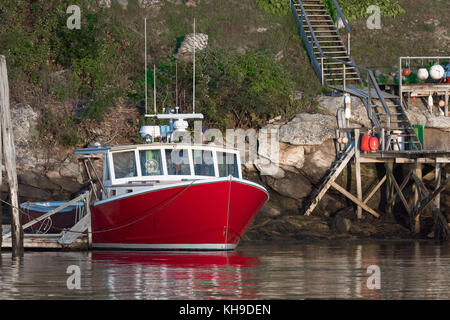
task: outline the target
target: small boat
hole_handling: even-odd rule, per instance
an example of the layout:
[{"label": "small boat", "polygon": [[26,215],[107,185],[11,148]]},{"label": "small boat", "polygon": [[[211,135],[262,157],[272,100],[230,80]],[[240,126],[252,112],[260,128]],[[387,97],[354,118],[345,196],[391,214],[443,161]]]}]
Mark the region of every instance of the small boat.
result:
[{"label": "small boat", "polygon": [[[53,215],[29,227],[24,229],[24,233],[59,233],[65,229],[69,229],[77,223],[84,214],[84,202],[76,202],[59,211]],[[22,213],[22,224],[24,225],[45,214],[65,204],[63,201],[56,201],[52,202],[44,202],[32,203],[26,202],[19,205]]]}]

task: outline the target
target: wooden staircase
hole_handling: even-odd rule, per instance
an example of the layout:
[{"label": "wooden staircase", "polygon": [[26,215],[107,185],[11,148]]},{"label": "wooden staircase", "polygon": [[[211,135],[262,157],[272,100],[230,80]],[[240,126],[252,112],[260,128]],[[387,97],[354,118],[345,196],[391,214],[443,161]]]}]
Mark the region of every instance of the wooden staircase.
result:
[{"label": "wooden staircase", "polygon": [[[336,10],[336,23],[331,17],[328,9],[321,0],[290,0],[292,11],[296,20],[300,33],[313,67],[323,86],[361,98],[365,105],[372,127],[382,132],[383,142],[381,146],[382,151],[401,150],[422,150],[423,147],[409,119],[399,96],[393,95],[380,89],[373,71],[355,64],[350,53],[350,29],[342,13],[336,0],[331,0],[332,4]],[[331,187],[335,188],[374,216],[379,216],[376,212],[335,183],[336,179],[351,159],[355,156],[358,145],[351,141],[339,158],[330,169],[319,187],[311,194],[305,215],[310,215],[320,200]],[[346,47],[340,35],[338,27],[341,20],[347,34],[348,45]],[[365,72],[367,76],[366,89],[361,89],[362,81],[361,72]],[[401,135],[392,135],[394,130],[401,131]],[[354,138],[359,142],[359,137]],[[404,139],[398,139],[399,136]]]},{"label": "wooden staircase", "polygon": [[390,111],[390,115],[388,115],[382,107],[379,99],[373,99],[369,105],[374,116],[383,128],[387,131],[401,131],[402,133],[398,135],[403,138],[399,141],[390,139],[386,142],[386,151],[395,150],[421,150],[423,147],[410,121],[404,108],[400,102],[400,97],[389,98],[385,100]]},{"label": "wooden staircase", "polygon": [[316,207],[321,199],[329,189],[331,187],[332,187],[340,173],[341,173],[355,154],[355,146],[353,141],[347,147],[339,159],[334,162],[328,173],[322,180],[320,185],[310,196],[309,204],[307,206],[308,209],[306,210],[305,215],[310,215]]},{"label": "wooden staircase", "polygon": [[[312,43],[312,50],[309,57],[317,63],[320,69],[320,78],[322,78],[323,85],[328,84],[340,84],[344,83],[344,76],[347,83],[361,83],[359,71],[355,68],[329,58],[330,57],[354,64],[347,47],[346,47],[328,10],[320,0],[293,0],[292,4],[297,16],[297,20],[304,30],[307,41]],[[313,34],[317,40],[318,46],[313,40]],[[324,54],[323,56],[320,51]]]}]

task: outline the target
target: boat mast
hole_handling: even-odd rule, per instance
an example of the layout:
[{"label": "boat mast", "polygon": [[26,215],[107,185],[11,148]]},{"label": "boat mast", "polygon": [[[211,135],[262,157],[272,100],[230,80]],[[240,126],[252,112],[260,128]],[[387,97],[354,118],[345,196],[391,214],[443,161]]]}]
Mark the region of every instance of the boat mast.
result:
[{"label": "boat mast", "polygon": [[144,35],[145,41],[145,81],[145,114],[147,114],[148,105],[147,104],[148,97],[148,93],[147,74],[147,19],[146,17],[144,21],[145,37]]},{"label": "boat mast", "polygon": [[195,114],[195,62],[196,44],[196,36],[195,19],[194,17],[194,22],[193,26],[194,32],[194,43],[193,60],[193,114]]}]

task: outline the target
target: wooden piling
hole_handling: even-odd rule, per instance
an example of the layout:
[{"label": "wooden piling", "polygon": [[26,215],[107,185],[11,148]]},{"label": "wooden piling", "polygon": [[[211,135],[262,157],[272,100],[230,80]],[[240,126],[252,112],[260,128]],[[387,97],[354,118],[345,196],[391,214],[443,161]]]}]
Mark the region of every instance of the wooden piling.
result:
[{"label": "wooden piling", "polygon": [[18,198],[18,183],[16,169],[16,156],[13,135],[13,131],[10,113],[9,88],[7,73],[6,58],[0,54],[0,103],[1,125],[1,131],[3,147],[0,152],[3,152],[3,157],[4,157],[8,183],[10,191],[10,195],[12,215],[11,229],[12,237],[12,256],[23,256],[23,231],[21,223],[21,218],[18,207],[19,207]]},{"label": "wooden piling", "polygon": [[[420,182],[422,182],[422,166],[421,164],[416,162],[415,164],[414,173]],[[416,215],[414,222],[414,233],[419,234],[420,232],[420,213]],[[420,198],[420,189],[414,185],[413,184],[414,198],[414,204],[416,205],[418,202]]]},{"label": "wooden piling", "polygon": [[[362,190],[361,171],[360,152],[359,147],[360,133],[359,129],[355,129],[355,164],[356,184],[357,194],[357,198],[361,203],[363,200]],[[359,204],[357,207],[357,219],[362,219],[362,208]]]}]

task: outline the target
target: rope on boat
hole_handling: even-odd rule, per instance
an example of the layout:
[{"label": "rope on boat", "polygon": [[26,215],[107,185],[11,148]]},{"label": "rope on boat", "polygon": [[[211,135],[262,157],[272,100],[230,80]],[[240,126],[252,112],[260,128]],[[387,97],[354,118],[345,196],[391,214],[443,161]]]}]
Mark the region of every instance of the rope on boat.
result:
[{"label": "rope on boat", "polygon": [[[73,231],[69,229],[63,228],[58,228],[54,226],[52,227],[55,229],[61,231],[65,231],[73,233],[86,234],[94,234],[108,232],[118,230],[122,228],[127,227],[141,221],[154,214],[155,214],[161,210],[166,207],[184,193],[196,180],[193,180],[190,184],[186,185],[184,189],[170,199],[162,206],[151,212],[143,217],[140,218],[130,222],[124,225],[107,229],[100,230],[96,231]],[[21,213],[26,214],[21,208],[16,207],[4,200],[0,199],[0,201],[10,206],[10,207],[18,209]]]}]

